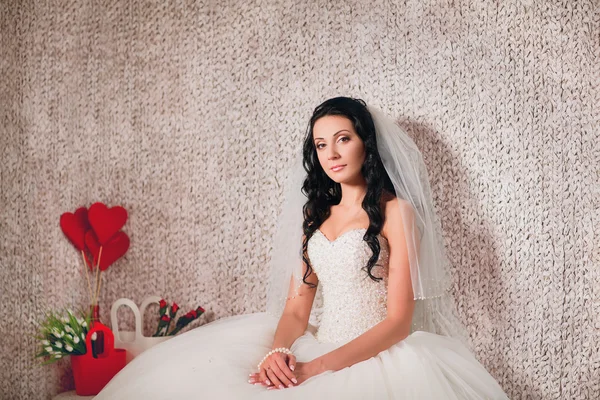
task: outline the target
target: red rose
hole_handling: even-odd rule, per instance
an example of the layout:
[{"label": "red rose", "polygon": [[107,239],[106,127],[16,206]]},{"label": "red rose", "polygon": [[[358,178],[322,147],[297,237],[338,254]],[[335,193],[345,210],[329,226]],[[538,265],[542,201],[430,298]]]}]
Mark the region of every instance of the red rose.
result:
[{"label": "red rose", "polygon": [[168,322],[172,319],[167,315],[166,314],[162,316],[161,319],[161,320],[165,322]]},{"label": "red rose", "polygon": [[196,310],[193,310],[189,312],[190,316],[190,317],[195,318],[193,319],[197,318],[197,314]]},{"label": "red rose", "polygon": [[204,313],[205,311],[206,310],[201,307],[198,307],[197,311],[201,313]]},{"label": "red rose", "polygon": [[159,306],[161,309],[166,307],[166,305],[167,305],[165,300],[163,299],[161,299],[159,303]]},{"label": "red rose", "polygon": [[173,303],[172,308],[171,310],[173,314],[177,312],[179,308],[179,306],[175,303]]}]

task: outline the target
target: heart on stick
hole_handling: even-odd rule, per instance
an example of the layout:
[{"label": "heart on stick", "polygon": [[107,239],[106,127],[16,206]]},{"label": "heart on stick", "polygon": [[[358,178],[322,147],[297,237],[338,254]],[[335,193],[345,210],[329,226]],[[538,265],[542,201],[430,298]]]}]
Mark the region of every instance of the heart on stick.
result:
[{"label": "heart on stick", "polygon": [[84,207],[80,207],[73,213],[68,212],[64,213],[60,216],[60,227],[65,235],[77,249],[81,251],[85,249],[85,234],[90,228],[90,224],[88,220],[88,210]]},{"label": "heart on stick", "polygon": [[117,232],[106,244],[101,245],[93,230],[89,230],[85,236],[85,242],[93,257],[93,263],[92,267],[98,263],[98,257],[100,252],[100,248],[102,245],[102,253],[100,257],[100,270],[103,271],[124,255],[127,251],[130,244],[130,240],[127,234],[121,231]]},{"label": "heart on stick", "polygon": [[109,208],[103,203],[98,202],[91,205],[88,212],[88,216],[89,222],[96,235],[98,242],[102,245],[106,244],[124,225],[126,223],[128,215],[126,210],[120,206]]}]

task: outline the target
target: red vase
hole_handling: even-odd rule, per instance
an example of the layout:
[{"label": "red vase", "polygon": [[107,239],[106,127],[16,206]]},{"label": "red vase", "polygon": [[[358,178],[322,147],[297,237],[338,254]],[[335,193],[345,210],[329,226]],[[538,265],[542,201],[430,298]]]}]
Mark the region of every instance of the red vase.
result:
[{"label": "red vase", "polygon": [[95,304],[90,306],[91,314],[91,319],[92,323],[95,322],[99,322],[99,305],[97,304]]},{"label": "red vase", "polygon": [[[104,338],[103,336],[105,334],[100,330],[97,334],[97,339],[94,341],[92,341],[92,354],[95,356],[104,352]],[[99,306],[100,305],[96,304],[91,306],[91,324],[90,328],[92,328],[96,323],[100,323],[99,312]]]},{"label": "red vase", "polygon": [[[82,355],[71,355],[71,362],[75,384],[76,394],[82,396],[97,395],[104,387],[126,364],[126,353],[124,349],[114,349],[114,336],[111,330],[100,322],[96,321],[86,336],[86,353]],[[96,332],[97,338],[96,342],[100,342],[100,333],[103,333],[103,352],[97,354],[93,354],[92,349],[92,342],[91,337]]]}]

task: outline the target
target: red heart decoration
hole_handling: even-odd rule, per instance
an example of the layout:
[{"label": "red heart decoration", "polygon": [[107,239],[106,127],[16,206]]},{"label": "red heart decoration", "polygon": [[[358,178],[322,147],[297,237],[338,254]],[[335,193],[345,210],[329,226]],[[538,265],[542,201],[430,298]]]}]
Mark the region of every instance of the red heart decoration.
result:
[{"label": "red heart decoration", "polygon": [[99,254],[99,251],[100,245],[96,236],[93,230],[92,231],[91,229],[86,232],[85,237],[85,243],[88,249],[92,255],[94,259],[94,264],[91,264],[89,268],[93,270],[97,255]]},{"label": "red heart decoration", "polygon": [[91,205],[88,212],[88,216],[89,222],[97,237],[100,244],[103,245],[107,243],[124,225],[127,219],[127,212],[122,206],[116,206],[109,209],[107,206],[102,203],[98,202]]},{"label": "red heart decoration", "polygon": [[63,213],[60,217],[60,227],[65,235],[77,249],[81,251],[85,249],[85,232],[91,228],[88,219],[88,211],[86,207],[81,207],[76,210],[74,214],[69,212]]},{"label": "red heart decoration", "polygon": [[130,240],[127,234],[121,231],[116,233],[113,238],[111,238],[109,242],[101,246],[93,230],[89,230],[85,236],[85,242],[93,257],[93,265],[97,264],[100,248],[102,246],[102,252],[99,266],[101,271],[105,270],[128,251]]}]

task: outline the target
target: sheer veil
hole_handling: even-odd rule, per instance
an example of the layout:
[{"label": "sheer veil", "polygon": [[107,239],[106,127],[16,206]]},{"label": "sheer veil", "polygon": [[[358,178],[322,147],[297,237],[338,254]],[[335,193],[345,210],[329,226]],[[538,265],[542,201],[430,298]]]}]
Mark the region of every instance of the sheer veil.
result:
[{"label": "sheer veil", "polygon": [[[426,167],[419,149],[405,131],[392,119],[374,107],[366,106],[375,124],[377,148],[386,171],[393,184],[396,196],[400,199],[399,203],[408,250],[413,293],[416,301],[411,331],[425,331],[455,338],[468,347],[472,348],[468,333],[457,314],[454,297],[451,292],[451,281],[449,263],[446,257],[443,243],[441,225],[434,206]],[[296,157],[284,188],[284,202],[277,224],[270,264],[270,272],[267,293],[267,312],[277,318],[281,317],[292,281],[295,292],[303,284],[302,241],[303,204],[308,200],[301,190],[306,175],[301,154]],[[310,323],[314,328],[318,327],[322,295],[319,287],[312,309]]]}]

